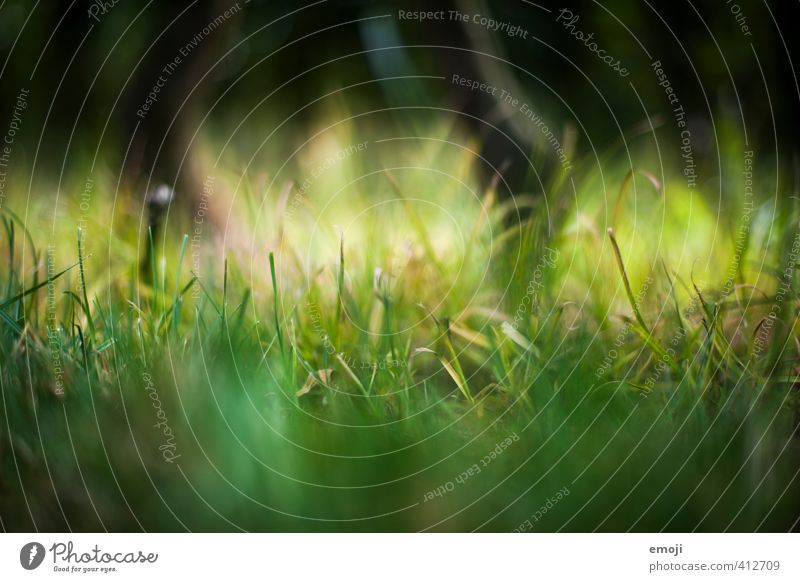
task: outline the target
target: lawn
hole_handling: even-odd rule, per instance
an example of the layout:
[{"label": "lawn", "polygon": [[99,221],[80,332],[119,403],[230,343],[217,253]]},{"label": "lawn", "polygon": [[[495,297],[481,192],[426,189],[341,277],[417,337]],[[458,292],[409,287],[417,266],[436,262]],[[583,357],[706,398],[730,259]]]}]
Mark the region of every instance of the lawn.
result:
[{"label": "lawn", "polygon": [[164,228],[149,232],[142,200],[119,189],[113,170],[75,164],[59,181],[56,205],[25,194],[27,183],[9,183],[3,222],[0,316],[0,515],[3,530],[80,531],[785,531],[796,526],[800,510],[798,483],[797,257],[800,246],[797,199],[755,197],[741,173],[743,150],[732,144],[721,184],[728,212],[722,214],[682,171],[682,160],[657,157],[652,147],[610,149],[599,159],[585,159],[510,198],[501,180],[482,180],[469,151],[452,144],[447,126],[403,142],[331,128],[291,167],[255,165],[231,152],[209,161],[200,207],[171,206]]}]

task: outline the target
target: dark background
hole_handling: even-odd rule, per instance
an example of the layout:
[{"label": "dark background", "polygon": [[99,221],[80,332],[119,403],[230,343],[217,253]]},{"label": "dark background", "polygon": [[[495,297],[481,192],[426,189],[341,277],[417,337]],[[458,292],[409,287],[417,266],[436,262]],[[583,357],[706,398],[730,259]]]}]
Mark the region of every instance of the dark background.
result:
[{"label": "dark background", "polygon": [[[37,173],[87,162],[99,147],[101,161],[111,168],[120,168],[135,187],[151,171],[166,182],[178,182],[179,158],[199,121],[208,111],[207,127],[225,137],[255,107],[244,131],[237,132],[234,142],[247,151],[259,144],[268,128],[303,105],[337,88],[360,83],[340,96],[352,112],[391,106],[434,106],[458,109],[483,118],[494,105],[482,96],[471,100],[441,81],[369,82],[377,77],[397,75],[481,75],[488,70],[514,80],[559,133],[566,123],[578,121],[578,152],[608,147],[646,118],[628,82],[634,84],[650,115],[667,114],[665,128],[672,128],[665,97],[634,34],[654,58],[660,59],[690,119],[698,163],[705,176],[719,174],[718,155],[726,140],[746,128],[749,144],[763,160],[778,155],[781,179],[793,181],[797,141],[798,88],[789,55],[796,55],[798,2],[737,2],[753,35],[744,37],[726,0],[666,3],[620,0],[604,5],[594,2],[538,3],[553,10],[550,14],[521,0],[494,2],[405,2],[329,1],[298,11],[312,2],[239,1],[241,10],[204,40],[173,79],[151,115],[137,128],[136,108],[143,102],[161,67],[204,26],[235,2],[214,0],[142,3],[120,0],[95,22],[87,13],[93,2],[38,2],[7,0],[0,10],[0,60],[3,64],[0,123],[9,121],[19,87],[30,88],[30,106],[15,145],[15,159],[29,162],[39,146]],[[530,39],[512,39],[472,24],[400,22],[396,11],[420,9],[477,12],[520,25],[530,31]],[[621,79],[555,21],[555,12],[565,5],[581,17],[577,29],[594,32],[599,45],[626,64],[631,76]],[[299,113],[285,127],[282,139],[302,141],[307,120],[324,101]],[[418,122],[420,114],[400,111],[380,123],[400,125]],[[501,139],[486,147],[497,162],[514,153]],[[483,124],[465,118],[462,125],[493,143]],[[518,69],[474,52],[487,51],[516,64]],[[280,140],[265,150],[266,159],[282,154]],[[364,54],[364,50],[399,44],[406,47]],[[392,14],[391,18],[352,22],[379,14]],[[413,45],[451,46],[467,50],[423,47]],[[262,103],[266,95],[299,74]],[[133,154],[122,164],[129,143]],[[334,58],[336,62],[307,71]],[[524,143],[530,135],[515,135]]]}]

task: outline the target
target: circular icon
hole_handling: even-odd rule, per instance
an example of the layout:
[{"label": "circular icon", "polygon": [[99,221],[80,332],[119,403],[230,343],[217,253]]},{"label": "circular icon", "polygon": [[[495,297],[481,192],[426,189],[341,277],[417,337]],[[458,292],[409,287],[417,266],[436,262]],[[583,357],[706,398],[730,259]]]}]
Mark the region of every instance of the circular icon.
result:
[{"label": "circular icon", "polygon": [[27,570],[32,570],[41,565],[45,557],[45,549],[43,545],[37,542],[30,542],[23,546],[20,552],[20,562],[23,568]]}]

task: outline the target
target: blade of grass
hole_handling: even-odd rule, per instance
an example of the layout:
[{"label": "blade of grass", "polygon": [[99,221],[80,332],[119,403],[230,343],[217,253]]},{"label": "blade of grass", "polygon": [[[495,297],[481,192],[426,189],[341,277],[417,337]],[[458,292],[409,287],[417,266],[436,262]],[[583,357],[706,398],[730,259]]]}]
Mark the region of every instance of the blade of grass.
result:
[{"label": "blade of grass", "polygon": [[78,259],[79,265],[79,274],[80,278],[83,302],[83,309],[86,316],[91,340],[94,345],[95,342],[95,329],[91,311],[91,306],[88,300],[84,263],[82,251],[82,242],[83,238],[82,234],[82,230],[79,226],[77,233]]},{"label": "blade of grass", "polygon": [[613,228],[608,228],[608,233],[629,303],[634,313],[636,320],[641,328],[640,336],[647,345],[656,352],[658,356],[670,366],[675,373],[679,372],[679,367],[672,357],[661,347],[655,339],[650,329],[647,325],[641,313],[630,284],[620,250],[614,233]]},{"label": "blade of grass", "polygon": [[[341,320],[341,309],[343,300],[344,274],[345,263],[343,246],[344,242],[342,232],[340,240],[340,254],[339,268],[337,280],[337,295],[336,316],[335,323],[337,331]],[[337,342],[338,340],[338,333],[337,335]]]},{"label": "blade of grass", "polygon": [[151,266],[151,282],[153,289],[153,311],[157,316],[158,308],[158,284],[157,269],[155,247],[153,237],[152,227],[148,225],[148,241]]},{"label": "blade of grass", "polygon": [[619,247],[614,234],[613,228],[608,228],[607,232],[610,239],[616,260],[621,276],[626,294],[630,305],[633,311],[637,321],[644,331],[649,335],[651,334],[650,330],[641,314],[629,281]]},{"label": "blade of grass", "polygon": [[30,294],[35,292],[45,286],[54,281],[75,267],[80,264],[76,262],[76,263],[68,267],[51,277],[31,287],[0,303],[0,310],[4,310],[4,309]]},{"label": "blade of grass", "polygon": [[272,282],[274,299],[274,322],[280,350],[283,357],[285,358],[285,351],[283,338],[279,320],[279,296],[274,259],[274,253],[270,251],[269,256],[269,261],[270,273]]},{"label": "blade of grass", "polygon": [[183,294],[179,292],[179,285],[181,269],[188,240],[188,235],[184,234],[182,241],[175,278],[175,286],[173,298],[172,311],[172,332],[177,335],[177,330],[180,319],[182,298]]},{"label": "blade of grass", "polygon": [[[444,318],[443,323],[444,327],[442,337],[443,342],[449,355],[452,368],[458,376],[457,384],[467,400],[472,404],[474,401],[466,378],[449,335],[449,321]],[[445,366],[448,371],[452,375],[451,367]],[[441,358],[444,365],[445,359]]]},{"label": "blade of grass", "polygon": [[3,223],[5,228],[8,242],[8,278],[6,292],[5,296],[8,297],[11,295],[13,288],[14,276],[15,272],[14,268],[15,248],[15,233],[13,221],[8,220],[3,216]]}]

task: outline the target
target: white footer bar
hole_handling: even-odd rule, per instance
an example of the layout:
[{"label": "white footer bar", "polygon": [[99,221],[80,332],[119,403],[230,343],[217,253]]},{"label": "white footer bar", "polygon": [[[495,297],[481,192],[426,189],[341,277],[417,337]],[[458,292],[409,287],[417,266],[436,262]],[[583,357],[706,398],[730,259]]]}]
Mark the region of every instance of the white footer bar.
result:
[{"label": "white footer bar", "polygon": [[425,580],[541,580],[607,579],[618,581],[665,580],[800,580],[800,538],[793,534],[350,534],[4,534],[0,536],[0,580],[185,580],[187,575],[202,575],[204,580],[224,576],[228,580],[257,578],[265,580],[390,581],[415,582]]}]

